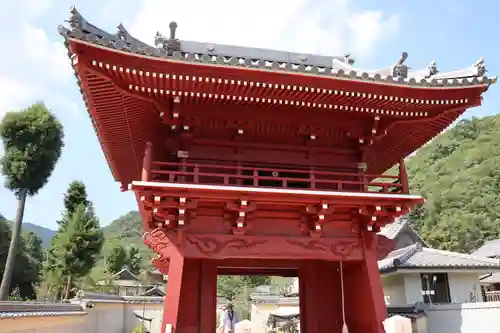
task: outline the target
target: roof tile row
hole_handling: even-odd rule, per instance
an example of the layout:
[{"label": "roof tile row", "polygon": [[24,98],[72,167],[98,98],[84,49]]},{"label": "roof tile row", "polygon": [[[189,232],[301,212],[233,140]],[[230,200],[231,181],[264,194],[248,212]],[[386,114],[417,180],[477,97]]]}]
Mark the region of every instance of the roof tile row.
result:
[{"label": "roof tile row", "polygon": [[253,68],[287,72],[292,72],[390,84],[399,84],[411,86],[442,87],[452,87],[496,83],[496,77],[487,77],[485,64],[482,58],[471,66],[457,71],[443,73],[439,73],[435,61],[424,69],[413,71],[405,64],[408,54],[404,51],[399,60],[393,65],[377,70],[363,70],[353,67],[354,61],[348,53],[342,57],[336,56],[332,57],[308,54],[303,54],[281,51],[228,45],[214,44],[178,40],[175,36],[177,25],[174,21],[170,26],[170,37],[166,38],[158,32],[155,38],[155,46],[149,45],[131,36],[121,23],[118,27],[118,31],[115,35],[108,33],[87,22],[77,10],[73,7],[69,21],[70,29],[63,26],[59,26],[59,33],[67,39],[70,38],[95,44],[109,48],[143,55],[195,63]]}]

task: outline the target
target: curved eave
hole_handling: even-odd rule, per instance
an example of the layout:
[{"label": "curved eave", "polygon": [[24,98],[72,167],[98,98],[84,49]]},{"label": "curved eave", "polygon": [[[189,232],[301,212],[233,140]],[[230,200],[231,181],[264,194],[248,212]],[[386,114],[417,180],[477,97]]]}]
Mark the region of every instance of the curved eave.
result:
[{"label": "curved eave", "polygon": [[[267,94],[267,101],[279,101],[278,95],[303,103],[310,99],[308,107],[334,108],[344,102],[347,111],[365,111],[386,117],[402,118],[389,131],[388,135],[366,147],[369,172],[381,172],[411,153],[447,127],[468,108],[480,104],[481,95],[488,87],[488,83],[476,84],[473,79],[467,86],[418,86],[343,77],[290,72],[183,61],[169,58],[161,58],[123,51],[68,37],[68,47],[71,55],[76,55],[73,61],[93,123],[115,179],[126,183],[138,178],[146,141],[157,141],[162,130],[159,111],[155,102],[160,96],[160,91],[183,92],[182,96],[193,97],[197,89],[216,91],[227,96],[228,88],[240,97]],[[159,80],[159,73],[169,73],[169,79]],[[199,85],[199,78],[203,78],[203,84]]]},{"label": "curved eave", "polygon": [[397,96],[406,99],[422,99],[425,95],[430,100],[441,100],[440,95],[445,91],[451,95],[450,99],[466,95],[468,91],[474,90],[486,91],[491,82],[492,78],[482,77],[457,78],[438,80],[432,79],[425,83],[414,83],[398,80],[394,81],[392,76],[376,78],[363,75],[359,77],[353,77],[342,72],[320,75],[316,73],[300,72],[262,68],[229,65],[219,62],[203,62],[195,60],[184,60],[175,56],[163,58],[114,48],[70,37],[66,39],[71,45],[72,53],[83,54],[89,60],[120,66],[126,63],[130,70],[134,69],[138,71],[168,73],[172,75],[183,75],[215,78],[224,77],[235,79],[261,82],[263,78],[268,79],[270,84],[303,86],[308,85],[313,85],[318,89],[341,89],[345,91],[375,93]]}]

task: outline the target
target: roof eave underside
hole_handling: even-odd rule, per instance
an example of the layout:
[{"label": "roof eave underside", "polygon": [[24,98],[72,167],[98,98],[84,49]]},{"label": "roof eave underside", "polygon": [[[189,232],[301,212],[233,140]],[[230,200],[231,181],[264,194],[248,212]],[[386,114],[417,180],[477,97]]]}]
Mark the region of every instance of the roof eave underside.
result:
[{"label": "roof eave underside", "polygon": [[[126,183],[136,179],[139,172],[146,142],[151,141],[155,143],[161,130],[161,122],[158,109],[153,102],[146,97],[142,98],[118,87],[110,80],[89,70],[90,69],[82,64],[86,61],[83,57],[73,64],[81,84],[83,93],[96,130],[116,180]],[[427,118],[404,121],[390,129],[392,135],[375,142],[366,153],[368,165],[377,164],[377,169],[370,172],[381,172],[389,168],[401,158],[408,155],[438,134],[459,117],[467,109],[465,105],[458,108],[443,112],[432,119]],[[469,103],[477,102],[477,96],[484,87],[457,90],[469,98]],[[134,172],[119,171],[118,165],[128,166],[134,164]],[[396,145],[393,141],[393,137],[402,138]],[[392,150],[380,149],[390,146]],[[387,163],[380,165],[380,160]],[[370,150],[376,153],[370,154]]]},{"label": "roof eave underside", "polygon": [[[417,80],[415,76],[397,77],[391,75],[381,76],[380,72],[361,71],[350,69],[342,65],[340,69],[323,67],[325,58],[321,58],[319,65],[315,65],[314,61],[302,66],[290,63],[284,66],[276,66],[281,61],[245,61],[241,56],[231,57],[206,54],[197,56],[193,53],[178,51],[171,52],[166,49],[152,47],[135,39],[120,25],[118,34],[114,35],[102,31],[89,24],[75,10],[72,19],[77,18],[80,23],[73,26],[72,31],[60,26],[59,31],[66,39],[66,43],[70,51],[70,58],[76,51],[70,44],[79,44],[115,54],[120,59],[133,59],[134,63],[163,65],[167,62],[193,66],[205,66],[205,70],[244,71],[246,75],[285,75],[287,79],[294,78],[302,81],[304,77],[319,80],[335,81],[342,85],[354,85],[354,91],[359,90],[360,85],[365,88],[379,86],[383,89],[396,89],[404,94],[417,92],[417,95],[456,93],[468,97],[469,104],[444,112],[431,120],[424,120],[402,123],[392,130],[395,136],[406,139],[390,150],[382,150],[384,155],[380,155],[377,148],[387,147],[391,139],[386,137],[373,143],[371,151],[378,153],[371,154],[367,151],[367,161],[369,166],[375,159],[388,162],[377,165],[377,170],[370,169],[371,172],[382,172],[398,161],[393,156],[403,157],[408,155],[440,132],[460,116],[468,107],[480,104],[480,96],[495,79],[484,76],[484,63],[479,63],[467,69],[448,74],[437,74]],[[96,131],[115,179],[124,183],[138,178],[142,164],[142,158],[146,142],[158,140],[161,129],[158,109],[152,102],[125,92],[108,79],[91,72],[84,66],[78,64],[79,59],[75,59],[72,63]],[[185,42],[185,47],[189,45],[190,51],[195,51],[192,42]],[[338,64],[340,57],[331,57],[332,61]],[[103,90],[113,95],[104,96]],[[122,168],[133,164],[132,168]],[[312,56],[308,59],[319,59]],[[326,71],[320,71],[322,66]]]}]

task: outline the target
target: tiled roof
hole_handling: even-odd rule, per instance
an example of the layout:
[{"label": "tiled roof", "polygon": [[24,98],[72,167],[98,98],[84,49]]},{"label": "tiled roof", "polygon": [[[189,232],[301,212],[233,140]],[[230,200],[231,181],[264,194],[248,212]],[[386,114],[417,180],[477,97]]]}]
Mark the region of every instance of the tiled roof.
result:
[{"label": "tiled roof", "polygon": [[451,87],[490,84],[496,82],[496,77],[487,78],[485,64],[482,58],[467,68],[451,72],[439,73],[435,62],[431,62],[425,69],[413,71],[405,64],[408,54],[404,51],[395,64],[378,70],[363,70],[353,67],[354,61],[348,54],[344,56],[325,56],[237,46],[195,42],[178,40],[175,35],[177,27],[175,22],[170,23],[170,36],[166,37],[158,33],[155,37],[155,46],[149,45],[132,37],[121,23],[116,34],[111,34],[96,27],[85,20],[77,10],[73,7],[69,21],[70,29],[60,25],[58,32],[68,40],[70,38],[94,44],[108,48],[136,54],[187,62],[261,69],[275,71],[292,72],[389,84],[399,84],[413,86],[440,87]]},{"label": "tiled roof", "polygon": [[6,301],[8,302],[0,302],[0,318],[32,317],[49,316],[83,315],[87,314],[79,304],[56,303],[40,303],[18,302]]},{"label": "tiled roof", "polygon": [[470,254],[479,257],[496,257],[500,256],[500,239],[495,239],[497,240],[492,240],[487,242],[481,247],[475,251]]},{"label": "tiled roof", "polygon": [[404,228],[408,226],[408,220],[403,217],[399,217],[401,218],[397,218],[394,222],[383,227],[378,233],[380,235],[384,236],[389,239],[395,239],[400,233]]},{"label": "tiled roof", "polygon": [[500,283],[500,272],[495,272],[497,273],[489,274],[488,274],[480,278],[480,282],[483,284],[496,284]]},{"label": "tiled roof", "polygon": [[124,268],[118,272],[110,277],[111,279],[124,280],[139,280],[139,278],[131,272],[130,271],[128,268]]},{"label": "tiled roof", "polygon": [[255,293],[249,296],[252,302],[256,303],[277,304],[298,304],[299,302],[299,297],[286,297],[282,295],[273,295],[265,294],[267,295],[261,294],[257,294]]},{"label": "tiled roof", "polygon": [[398,217],[393,223],[385,225],[377,234],[384,236],[389,239],[394,240],[403,232],[406,232],[407,234],[411,234],[410,236],[414,242],[420,242],[425,247],[427,246],[423,241],[415,230],[411,227],[407,218],[403,216],[404,217]]},{"label": "tiled roof", "polygon": [[396,316],[396,315],[409,318],[419,318],[423,316],[425,316],[425,312],[423,308],[412,305],[404,306],[389,306],[391,305],[387,306],[388,317]]},{"label": "tiled roof", "polygon": [[446,268],[451,269],[477,269],[500,270],[500,261],[496,259],[482,258],[476,257],[471,255],[452,252],[422,247],[422,244],[417,244],[391,252],[386,258],[378,262],[380,273],[386,273],[400,269]]},{"label": "tiled roof", "polygon": [[162,290],[163,288],[156,287],[152,287],[143,293],[138,296],[165,296],[165,294],[164,290]]}]

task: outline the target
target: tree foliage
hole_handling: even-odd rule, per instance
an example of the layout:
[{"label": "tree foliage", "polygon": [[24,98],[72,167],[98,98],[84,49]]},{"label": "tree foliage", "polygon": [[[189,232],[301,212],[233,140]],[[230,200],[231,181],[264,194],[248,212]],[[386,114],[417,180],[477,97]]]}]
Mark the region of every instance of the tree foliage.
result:
[{"label": "tree foliage", "polygon": [[59,226],[63,228],[67,225],[69,219],[72,217],[79,205],[89,206],[90,202],[87,197],[87,193],[85,184],[81,181],[72,181],[70,184],[68,189],[64,196],[64,205],[65,209],[62,220],[58,222]]},{"label": "tree foliage", "polygon": [[67,284],[65,292],[65,298],[68,298],[73,283],[75,279],[83,277],[88,274],[96,262],[96,256],[100,253],[103,243],[102,231],[100,230],[98,221],[91,207],[86,207],[81,203],[77,208],[69,222],[65,230],[56,241],[56,244],[54,253],[57,259],[57,263],[61,272],[66,278]]},{"label": "tree foliage", "polygon": [[468,253],[483,245],[485,241],[500,238],[500,115],[460,121],[456,126],[441,135],[419,151],[415,156],[410,158],[407,164],[412,193],[420,193],[426,198],[426,202],[411,213],[409,217],[414,227],[429,245],[436,248]]},{"label": "tree foliage", "polygon": [[270,284],[270,278],[266,276],[242,276],[236,275],[232,276],[228,275],[223,275],[218,277],[217,283],[218,289],[218,295],[223,298],[227,299],[229,301],[233,301],[237,295],[253,289],[258,286]]},{"label": "tree foliage", "polygon": [[115,243],[115,244],[111,249],[106,257],[106,264],[109,272],[113,274],[114,274],[120,271],[126,264],[127,254],[125,250],[121,244],[117,243]]},{"label": "tree foliage", "polygon": [[114,274],[118,272],[125,267],[129,269],[133,274],[139,274],[141,269],[142,261],[142,257],[137,248],[133,244],[127,249],[122,246],[119,242],[114,242],[113,246],[109,251],[106,257],[106,264],[108,272]]},{"label": "tree foliage", "polygon": [[[72,287],[76,280],[82,278],[89,273],[96,263],[97,257],[100,253],[104,242],[103,234],[98,219],[95,214],[92,203],[88,200],[85,185],[79,181],[73,181],[69,186],[64,198],[65,211],[63,212],[61,221],[59,221],[59,228],[52,241],[51,247],[49,250],[47,263],[45,271],[46,280],[50,282],[49,291],[54,289],[57,297],[63,296],[68,297]],[[66,283],[63,294],[63,282]]]},{"label": "tree foliage", "polygon": [[127,256],[128,261],[127,264],[130,271],[134,274],[139,274],[142,266],[142,260],[143,260],[142,256],[139,251],[139,250],[136,246],[132,245],[129,247],[128,254],[128,258]]},{"label": "tree foliage", "polygon": [[0,124],[0,134],[4,147],[4,155],[0,161],[2,173],[5,177],[5,186],[13,192],[18,199],[18,206],[14,228],[0,288],[0,300],[5,300],[9,293],[15,262],[15,258],[19,247],[26,197],[34,195],[46,184],[61,154],[64,134],[61,124],[43,103],[37,103],[19,112],[8,112]]},{"label": "tree foliage", "polygon": [[[17,299],[32,299],[36,298],[35,289],[35,285],[39,283],[40,277],[41,267],[43,260],[43,252],[41,246],[41,240],[34,234],[30,232],[23,232],[20,241],[20,245],[15,257],[16,265],[14,266],[12,282],[8,293],[13,297]],[[6,220],[0,219],[0,274],[3,274],[7,258],[8,248],[11,239],[12,233],[11,227]]]},{"label": "tree foliage", "polygon": [[63,129],[61,124],[43,103],[37,103],[19,112],[8,112],[3,119],[0,126],[0,135],[3,141],[5,153],[1,160],[2,172],[5,177],[5,186],[19,196],[22,189],[26,189],[29,196],[35,195],[47,182],[60,156],[63,145]]}]

